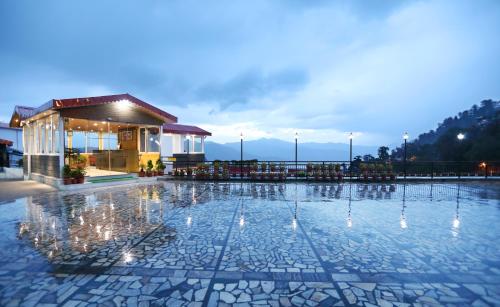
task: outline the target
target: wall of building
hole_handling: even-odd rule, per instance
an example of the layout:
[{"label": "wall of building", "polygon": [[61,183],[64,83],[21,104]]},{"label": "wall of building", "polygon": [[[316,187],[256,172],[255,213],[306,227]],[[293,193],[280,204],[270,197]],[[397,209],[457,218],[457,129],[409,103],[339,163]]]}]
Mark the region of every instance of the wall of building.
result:
[{"label": "wall of building", "polygon": [[22,152],[23,150],[23,146],[22,129],[14,128],[12,128],[0,127],[0,139],[3,139],[8,140],[13,142],[13,145],[9,148],[15,149]]},{"label": "wall of building", "polygon": [[[31,155],[31,172],[51,177],[60,178],[61,176],[59,160],[59,155]],[[24,165],[23,163],[24,174],[28,174],[28,167],[29,159],[28,155],[24,155]]]}]

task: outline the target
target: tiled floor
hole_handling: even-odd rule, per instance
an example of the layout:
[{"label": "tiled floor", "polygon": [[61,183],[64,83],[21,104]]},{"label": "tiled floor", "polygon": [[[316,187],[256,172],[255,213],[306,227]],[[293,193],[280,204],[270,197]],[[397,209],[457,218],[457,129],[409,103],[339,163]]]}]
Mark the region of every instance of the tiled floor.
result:
[{"label": "tiled floor", "polygon": [[462,305],[486,306],[500,304],[500,226],[499,185],[482,183],[385,185],[343,184],[279,184],[167,182],[160,184],[67,194],[54,192],[0,204],[0,306],[62,305],[67,306],[105,305],[110,306],[160,305],[173,306],[260,305],[285,306]]}]

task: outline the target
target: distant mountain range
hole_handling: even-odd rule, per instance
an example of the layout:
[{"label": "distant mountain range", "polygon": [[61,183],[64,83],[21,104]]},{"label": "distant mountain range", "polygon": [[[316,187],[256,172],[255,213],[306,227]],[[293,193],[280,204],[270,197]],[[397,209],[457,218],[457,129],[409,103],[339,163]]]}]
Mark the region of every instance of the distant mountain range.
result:
[{"label": "distant mountain range", "polygon": [[[257,139],[259,140],[244,141],[244,154],[243,158],[246,160],[255,159],[262,161],[293,161],[295,158],[295,144],[292,142],[287,142],[279,139],[267,138]],[[298,159],[301,161],[330,161],[349,160],[349,144],[339,143],[319,143],[310,142],[306,143],[299,143],[298,148]],[[221,144],[219,143],[207,141],[205,145],[206,156],[207,160],[240,160],[240,142],[234,142]],[[376,155],[378,146],[365,146],[357,145],[353,147],[353,156],[369,154]]]}]

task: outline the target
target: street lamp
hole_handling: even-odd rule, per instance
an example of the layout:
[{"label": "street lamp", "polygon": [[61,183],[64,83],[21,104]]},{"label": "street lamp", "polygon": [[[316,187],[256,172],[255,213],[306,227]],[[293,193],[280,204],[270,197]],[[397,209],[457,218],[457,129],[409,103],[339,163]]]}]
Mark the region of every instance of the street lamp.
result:
[{"label": "street lamp", "polygon": [[298,178],[298,132],[295,132],[295,177]]},{"label": "street lamp", "polygon": [[240,136],[240,177],[242,180],[243,176],[243,134],[241,131]]},{"label": "street lamp", "polygon": [[409,137],[408,133],[406,131],[403,136],[404,142],[404,179],[406,180],[407,173],[406,169],[407,153],[407,141]]},{"label": "street lamp", "polygon": [[466,136],[462,133],[458,133],[457,135],[457,139],[460,141],[464,139],[465,137]]}]

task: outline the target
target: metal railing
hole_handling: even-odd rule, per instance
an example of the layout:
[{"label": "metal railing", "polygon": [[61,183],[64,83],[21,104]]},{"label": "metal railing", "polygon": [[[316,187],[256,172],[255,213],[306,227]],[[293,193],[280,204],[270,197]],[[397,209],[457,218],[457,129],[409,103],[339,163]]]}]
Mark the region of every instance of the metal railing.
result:
[{"label": "metal railing", "polygon": [[177,177],[188,177],[203,180],[224,180],[241,179],[259,181],[310,180],[321,181],[340,181],[346,179],[368,181],[389,181],[404,178],[419,178],[426,179],[474,177],[481,178],[495,177],[500,175],[500,162],[496,161],[405,161],[393,161],[389,162],[377,161],[364,162],[354,161],[236,161],[207,161],[203,163],[185,163],[182,168],[174,168],[171,174]]}]

